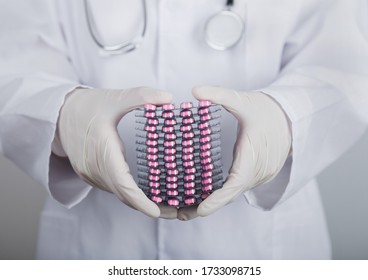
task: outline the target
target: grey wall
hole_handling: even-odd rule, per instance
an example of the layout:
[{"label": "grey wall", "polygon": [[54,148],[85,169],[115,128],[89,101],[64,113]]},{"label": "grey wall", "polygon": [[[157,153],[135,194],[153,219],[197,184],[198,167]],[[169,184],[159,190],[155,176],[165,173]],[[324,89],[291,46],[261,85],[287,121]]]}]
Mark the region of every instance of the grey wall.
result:
[{"label": "grey wall", "polygon": [[[359,143],[351,150],[319,176],[319,180],[332,240],[334,259],[368,259],[368,169],[368,132]],[[5,159],[0,157],[0,259],[34,259],[36,245],[37,227],[39,219],[39,214],[45,198],[45,193],[44,189],[17,169],[12,163]]]}]

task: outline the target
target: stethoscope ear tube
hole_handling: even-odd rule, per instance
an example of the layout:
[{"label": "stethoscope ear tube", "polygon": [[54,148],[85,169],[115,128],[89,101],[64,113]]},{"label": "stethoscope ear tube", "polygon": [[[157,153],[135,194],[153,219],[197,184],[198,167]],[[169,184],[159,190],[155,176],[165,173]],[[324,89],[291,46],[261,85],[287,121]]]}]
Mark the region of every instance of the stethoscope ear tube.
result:
[{"label": "stethoscope ear tube", "polygon": [[136,37],[129,41],[125,41],[119,44],[113,45],[106,45],[102,43],[102,39],[97,30],[96,22],[95,22],[88,0],[84,0],[84,5],[85,13],[88,25],[89,31],[93,40],[97,46],[101,49],[101,55],[118,55],[127,53],[139,48],[139,47],[143,41],[146,32],[147,26],[147,12],[146,1],[142,0],[143,12],[143,20],[144,18],[142,29],[140,33]]}]

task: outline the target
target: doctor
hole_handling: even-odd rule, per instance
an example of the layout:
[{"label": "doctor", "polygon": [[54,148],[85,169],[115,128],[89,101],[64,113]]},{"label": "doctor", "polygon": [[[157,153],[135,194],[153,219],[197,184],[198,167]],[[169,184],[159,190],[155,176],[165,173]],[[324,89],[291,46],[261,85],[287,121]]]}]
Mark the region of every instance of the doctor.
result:
[{"label": "doctor", "polygon": [[[26,172],[45,186],[50,195],[42,215],[38,248],[38,258],[88,259],[318,259],[331,257],[328,234],[315,176],[334,161],[363,134],[365,126],[350,101],[350,95],[365,90],[364,83],[368,76],[367,2],[363,0],[307,1],[238,0],[234,1],[215,0],[103,1],[30,1],[1,1],[0,19],[0,151]],[[134,117],[130,111],[147,103],[160,104],[194,100],[194,98],[220,104],[226,109],[222,121],[222,147],[224,171],[228,176],[222,189],[215,192],[199,206],[182,209],[158,206],[143,195],[136,185],[134,133]],[[223,16],[231,12],[230,17],[214,21],[214,15]]]}]

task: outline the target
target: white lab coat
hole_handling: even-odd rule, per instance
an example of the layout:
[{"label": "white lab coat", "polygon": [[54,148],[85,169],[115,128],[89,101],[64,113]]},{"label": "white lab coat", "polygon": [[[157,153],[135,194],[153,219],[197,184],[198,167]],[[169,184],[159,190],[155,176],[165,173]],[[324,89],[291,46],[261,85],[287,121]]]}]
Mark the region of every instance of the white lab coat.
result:
[{"label": "white lab coat", "polygon": [[[318,0],[236,0],[234,10],[246,20],[246,32],[237,46],[228,51],[214,51],[205,44],[203,29],[207,18],[224,8],[225,0],[169,0],[147,1],[148,17],[147,33],[141,48],[128,54],[108,57],[101,56],[89,33],[82,1],[3,0],[0,12],[0,151],[31,176],[43,184],[50,194],[41,218],[38,251],[38,258],[69,259],[321,259],[330,257],[329,237],[315,176],[347,150],[363,133],[365,126],[353,107],[350,96],[365,89],[368,73],[367,1],[361,0],[322,1]],[[150,218],[126,206],[110,193],[90,188],[75,175],[67,160],[51,155],[51,146],[54,136],[58,114],[66,94],[78,86],[109,88],[124,88],[147,86],[168,90],[174,93],[176,102],[192,100],[191,89],[197,85],[218,85],[239,90],[262,90],[274,98],[282,107],[290,120],[293,140],[292,154],[276,179],[242,195],[236,200],[212,215],[187,222]],[[142,10],[140,1],[91,1],[93,13],[104,40],[109,43],[117,43],[139,32]],[[232,146],[236,136],[236,121],[224,111],[222,146],[225,174],[231,164]],[[134,117],[130,114],[119,124],[119,131],[125,142],[129,164],[135,175]]]}]

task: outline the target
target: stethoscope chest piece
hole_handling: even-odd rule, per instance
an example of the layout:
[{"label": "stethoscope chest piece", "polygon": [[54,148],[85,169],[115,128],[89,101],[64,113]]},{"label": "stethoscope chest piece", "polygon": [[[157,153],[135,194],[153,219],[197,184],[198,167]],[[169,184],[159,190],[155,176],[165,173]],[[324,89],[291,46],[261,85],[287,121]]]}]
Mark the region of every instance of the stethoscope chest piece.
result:
[{"label": "stethoscope chest piece", "polygon": [[211,47],[216,50],[226,50],[232,47],[237,44],[240,40],[244,31],[244,23],[241,17],[237,14],[229,10],[225,10],[216,14],[209,19],[205,27],[205,37],[207,44]]}]

